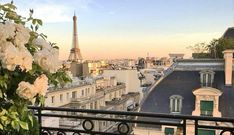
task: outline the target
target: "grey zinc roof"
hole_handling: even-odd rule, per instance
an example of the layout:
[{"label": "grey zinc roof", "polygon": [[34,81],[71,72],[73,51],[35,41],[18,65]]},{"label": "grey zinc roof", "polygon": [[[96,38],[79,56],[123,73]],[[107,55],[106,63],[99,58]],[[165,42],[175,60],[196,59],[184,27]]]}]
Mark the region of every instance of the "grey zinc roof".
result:
[{"label": "grey zinc roof", "polygon": [[143,112],[167,113],[170,113],[169,106],[169,97],[173,95],[179,95],[183,97],[183,101],[182,114],[191,114],[194,109],[194,96],[192,92],[192,90],[199,87],[199,72],[195,71],[174,71],[155,87],[149,94],[147,98],[142,105],[141,110]]},{"label": "grey zinc roof", "polygon": [[[199,71],[174,71],[169,75],[153,89],[145,100],[141,107],[141,112],[168,113],[166,114],[170,113],[169,102],[169,97],[173,95],[179,95],[183,97],[182,111],[181,114],[190,115],[191,115],[194,108],[195,101],[195,97],[192,92],[195,89],[200,88],[200,76]],[[224,84],[224,71],[215,71],[214,86],[216,88],[222,91],[223,93],[220,98],[219,110],[221,111],[223,117],[234,117],[234,102],[232,102],[234,97],[234,88],[232,87],[226,87]]]}]

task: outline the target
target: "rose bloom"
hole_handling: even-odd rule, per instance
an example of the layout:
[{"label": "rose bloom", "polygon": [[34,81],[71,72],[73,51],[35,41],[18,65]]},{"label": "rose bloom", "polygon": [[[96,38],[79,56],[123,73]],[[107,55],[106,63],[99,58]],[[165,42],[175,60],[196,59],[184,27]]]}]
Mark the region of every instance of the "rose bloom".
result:
[{"label": "rose bloom", "polygon": [[25,48],[26,49],[20,49],[21,51],[20,50],[21,55],[18,57],[21,57],[22,61],[22,63],[20,63],[20,67],[23,71],[24,70],[28,71],[32,69],[33,58],[29,51]]},{"label": "rose bloom", "polygon": [[15,33],[14,40],[14,44],[18,47],[24,47],[26,43],[28,43],[29,38],[30,40],[30,30],[21,24],[14,24],[15,26],[16,31]]},{"label": "rose bloom", "polygon": [[37,64],[45,70],[49,71],[51,73],[55,73],[60,67],[61,69],[61,62],[58,57],[57,54],[57,50],[56,52],[53,48],[52,50],[54,51],[50,51],[46,49],[43,49],[34,54],[34,59]]},{"label": "rose bloom", "polygon": [[15,35],[15,27],[13,23],[7,22],[4,24],[0,23],[0,43],[6,41],[7,38],[13,38]]},{"label": "rose bloom", "polygon": [[19,50],[10,42],[4,42],[0,47],[0,58],[3,68],[5,68],[11,71],[15,71],[14,70],[16,66],[16,65],[20,65],[22,62],[22,60],[20,56]]},{"label": "rose bloom", "polygon": [[3,68],[5,68],[11,71],[14,71],[16,66],[19,65],[22,70],[24,70],[28,71],[32,69],[32,66],[33,58],[29,51],[28,51],[26,47],[18,48],[17,48],[10,42],[4,41],[0,47],[0,59],[2,63]]},{"label": "rose bloom", "polygon": [[18,84],[18,88],[17,88],[16,92],[19,96],[19,97],[23,98],[27,100],[32,100],[36,95],[37,94],[35,89],[34,85],[31,84],[27,82],[23,81],[22,81]]},{"label": "rose bloom", "polygon": [[44,96],[45,96],[46,92],[48,88],[48,79],[46,75],[43,74],[37,78],[34,83],[35,88],[38,94]]},{"label": "rose bloom", "polygon": [[50,50],[52,48],[50,44],[45,40],[41,38],[38,38],[34,39],[32,43],[37,46],[42,47],[42,49],[45,49]]}]

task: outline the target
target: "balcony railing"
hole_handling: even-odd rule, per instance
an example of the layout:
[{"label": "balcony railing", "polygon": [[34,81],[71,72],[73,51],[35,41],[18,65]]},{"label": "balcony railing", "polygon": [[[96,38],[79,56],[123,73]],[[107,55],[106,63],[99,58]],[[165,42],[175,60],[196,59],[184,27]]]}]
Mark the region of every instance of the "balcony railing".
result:
[{"label": "balcony railing", "polygon": [[[179,135],[186,135],[186,132],[191,127],[191,123],[194,125],[192,130],[194,130],[194,134],[198,135],[198,130],[202,129],[203,130],[216,130],[216,135],[218,134],[222,135],[228,133],[234,135],[234,118],[207,117],[184,115],[157,114],[153,113],[121,111],[94,110],[84,109],[59,108],[53,107],[42,107],[44,108],[31,106],[28,108],[30,108],[38,118],[41,134],[46,135],[55,135],[53,134],[62,135],[79,135],[83,134],[98,135],[134,135],[134,131],[137,127],[146,126],[155,126],[156,129],[158,125],[177,127],[180,131]],[[72,119],[78,121],[79,125],[73,125],[73,127],[55,127],[43,124],[43,119],[48,117],[53,118],[68,119],[66,120]],[[102,124],[109,127],[105,130],[100,130],[102,125],[100,122],[106,122]],[[66,112],[74,112],[75,115],[68,115],[72,113],[69,113]],[[226,124],[220,124],[224,122]],[[157,128],[155,131],[159,131]],[[187,133],[188,135],[192,134]],[[51,111],[51,113],[48,112]],[[99,125],[99,127],[96,126]],[[161,133],[164,134],[164,132]]]}]

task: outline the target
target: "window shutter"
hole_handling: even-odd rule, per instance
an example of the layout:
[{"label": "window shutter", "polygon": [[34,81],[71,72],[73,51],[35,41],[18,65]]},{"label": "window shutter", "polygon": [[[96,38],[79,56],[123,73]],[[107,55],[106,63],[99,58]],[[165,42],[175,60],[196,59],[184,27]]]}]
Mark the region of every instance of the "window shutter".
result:
[{"label": "window shutter", "polygon": [[213,101],[201,101],[201,110],[206,111],[213,111]]},{"label": "window shutter", "polygon": [[165,135],[174,135],[174,128],[167,128],[166,126],[165,131]]},{"label": "window shutter", "polygon": [[215,131],[213,130],[206,130],[198,129],[198,135],[215,135]]}]

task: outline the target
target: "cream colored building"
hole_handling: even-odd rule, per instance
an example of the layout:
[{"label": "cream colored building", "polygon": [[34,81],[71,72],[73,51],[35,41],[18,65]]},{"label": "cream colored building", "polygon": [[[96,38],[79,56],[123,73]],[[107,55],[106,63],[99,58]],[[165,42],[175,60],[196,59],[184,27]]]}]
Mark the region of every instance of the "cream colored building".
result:
[{"label": "cream colored building", "polygon": [[129,92],[141,92],[140,80],[138,78],[138,71],[135,69],[128,69],[126,70],[104,70],[103,73],[104,76],[115,76],[117,81],[118,82],[125,83],[126,85],[126,90],[127,94]]},{"label": "cream colored building", "polygon": [[[52,87],[46,95],[46,106],[59,107],[67,107],[75,109],[90,109],[113,110],[126,110],[132,109],[132,106],[136,107],[137,104],[139,104],[140,94],[136,92],[127,92],[125,83],[118,82],[114,76],[105,77],[101,76],[98,76],[94,78],[86,78],[85,80],[73,79],[75,81],[72,83],[67,85],[63,88],[59,88],[53,89]],[[116,126],[114,122],[95,121],[95,125],[94,129],[101,131],[110,130]],[[76,120],[60,119],[59,126],[66,127],[71,127],[75,125],[76,127],[81,128],[81,120]],[[51,119],[43,121],[50,125],[47,121],[56,121]],[[66,112],[71,115],[76,115],[76,113]],[[102,117],[110,117],[112,116],[105,115]]]}]

